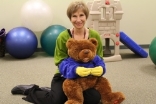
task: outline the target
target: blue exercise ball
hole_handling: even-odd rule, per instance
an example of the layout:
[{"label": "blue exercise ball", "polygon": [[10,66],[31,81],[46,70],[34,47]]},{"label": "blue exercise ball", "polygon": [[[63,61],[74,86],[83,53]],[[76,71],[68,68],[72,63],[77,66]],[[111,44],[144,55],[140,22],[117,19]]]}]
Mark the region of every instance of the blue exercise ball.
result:
[{"label": "blue exercise ball", "polygon": [[25,27],[18,27],[11,29],[6,35],[6,49],[9,54],[14,57],[20,59],[22,59],[30,57],[35,52],[37,48],[38,42],[36,35],[29,29]]},{"label": "blue exercise ball", "polygon": [[41,45],[41,46],[45,52],[51,56],[54,56],[54,52],[56,43],[55,43],[58,36],[62,31],[66,30],[67,29],[63,26],[59,25],[54,25],[50,26],[44,30],[42,34],[41,35],[40,41]]}]

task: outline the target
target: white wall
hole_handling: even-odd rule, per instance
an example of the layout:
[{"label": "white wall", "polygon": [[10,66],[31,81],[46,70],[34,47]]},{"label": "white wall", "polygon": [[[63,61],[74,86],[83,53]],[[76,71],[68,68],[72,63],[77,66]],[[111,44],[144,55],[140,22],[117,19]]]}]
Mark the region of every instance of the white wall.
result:
[{"label": "white wall", "polygon": [[[141,45],[144,44],[150,44],[152,39],[156,36],[156,11],[155,13],[156,8],[155,3],[156,5],[156,0],[120,0],[124,12],[120,27],[121,31],[123,31],[137,43]],[[21,20],[20,15],[21,9],[25,2],[29,0],[0,0],[0,29],[3,28],[5,28],[7,32],[13,28],[19,26],[21,26]],[[71,28],[72,26],[69,20],[66,15],[66,9],[69,3],[75,0],[43,0],[50,6],[51,6],[53,13],[53,21],[52,25],[55,24],[59,24],[66,27],[67,28]],[[37,33],[36,34],[39,41],[40,39],[41,32]],[[86,2],[91,0],[83,0],[86,1]],[[39,46],[37,47],[40,47],[40,43]]]},{"label": "white wall", "polygon": [[121,21],[121,30],[125,32],[134,40],[139,44],[150,44],[152,39],[156,36],[156,11],[155,13],[156,7],[156,0],[121,0],[121,2],[124,12],[123,19]]}]

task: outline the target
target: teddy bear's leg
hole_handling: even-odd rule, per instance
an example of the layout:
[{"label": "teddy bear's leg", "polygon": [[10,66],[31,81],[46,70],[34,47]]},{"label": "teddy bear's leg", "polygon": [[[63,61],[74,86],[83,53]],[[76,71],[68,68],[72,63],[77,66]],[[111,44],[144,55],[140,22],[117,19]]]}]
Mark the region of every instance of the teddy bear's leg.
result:
[{"label": "teddy bear's leg", "polygon": [[68,79],[66,79],[63,84],[63,90],[68,99],[65,103],[66,104],[83,104],[84,99],[83,96],[83,92],[82,88],[76,81]]},{"label": "teddy bear's leg", "polygon": [[111,86],[109,82],[106,78],[100,77],[102,78],[99,78],[95,87],[96,91],[97,89],[101,95],[101,99],[103,104],[120,104],[125,98],[125,96],[120,92],[112,92]]}]

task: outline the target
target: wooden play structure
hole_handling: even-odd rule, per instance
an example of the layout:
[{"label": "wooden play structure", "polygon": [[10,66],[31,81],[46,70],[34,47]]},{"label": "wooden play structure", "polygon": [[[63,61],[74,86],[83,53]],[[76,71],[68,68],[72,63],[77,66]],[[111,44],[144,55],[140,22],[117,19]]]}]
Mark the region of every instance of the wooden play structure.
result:
[{"label": "wooden play structure", "polygon": [[111,50],[109,48],[110,42],[110,38],[114,43],[114,56],[104,57],[105,62],[113,61],[117,61],[122,60],[121,56],[119,52],[120,48],[120,21],[122,18],[123,13],[122,8],[120,2],[120,0],[94,0],[89,2],[88,1],[87,5],[90,11],[90,14],[88,19],[87,26],[90,28],[92,28],[99,32],[102,39],[103,41],[105,38],[105,45],[104,54],[110,55],[111,54]]}]

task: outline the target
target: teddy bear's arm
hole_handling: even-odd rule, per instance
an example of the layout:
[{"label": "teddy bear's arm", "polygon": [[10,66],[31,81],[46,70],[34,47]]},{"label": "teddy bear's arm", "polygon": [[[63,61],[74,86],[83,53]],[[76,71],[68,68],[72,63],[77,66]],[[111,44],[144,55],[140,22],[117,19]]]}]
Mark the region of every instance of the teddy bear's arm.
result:
[{"label": "teddy bear's arm", "polygon": [[[101,66],[103,70],[102,76],[106,71],[105,64],[103,59],[97,55],[96,55],[94,59],[92,60],[95,66],[95,68]],[[92,67],[92,69],[93,69],[93,68]]]},{"label": "teddy bear's arm", "polygon": [[96,66],[98,67],[91,68],[91,73],[90,74],[94,76],[102,76],[104,73],[103,68],[100,66]]},{"label": "teddy bear's arm", "polygon": [[78,64],[74,61],[70,59],[72,58],[66,58],[68,59],[64,59],[59,65],[59,69],[60,73],[64,76],[63,77],[70,79],[77,78],[78,76],[76,73],[76,69],[78,66]]}]

